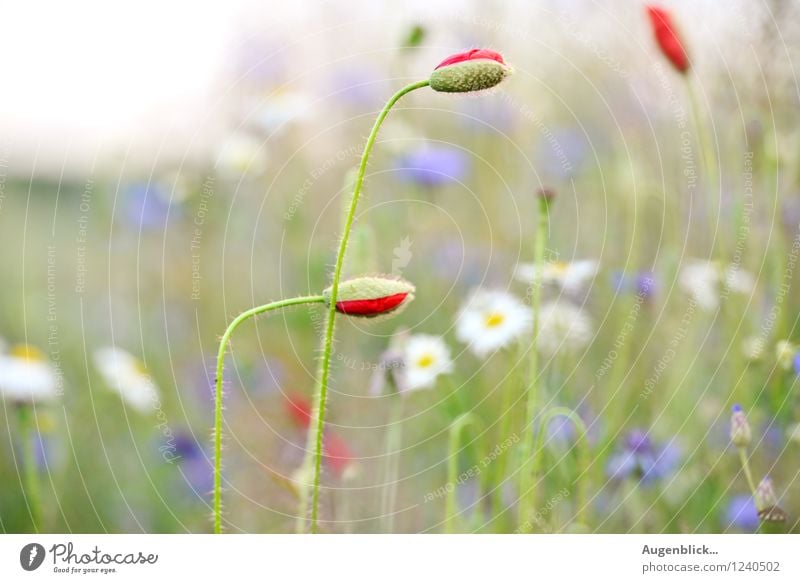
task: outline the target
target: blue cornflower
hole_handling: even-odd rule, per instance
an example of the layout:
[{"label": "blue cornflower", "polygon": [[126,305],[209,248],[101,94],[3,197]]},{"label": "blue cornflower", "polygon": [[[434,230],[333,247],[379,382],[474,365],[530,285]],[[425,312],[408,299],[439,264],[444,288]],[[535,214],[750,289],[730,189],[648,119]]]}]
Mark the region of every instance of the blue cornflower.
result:
[{"label": "blue cornflower", "polygon": [[138,229],[154,229],[159,228],[163,229],[166,223],[170,204],[170,191],[159,183],[137,182],[129,185],[123,193],[123,215],[128,223]]},{"label": "blue cornflower", "polygon": [[440,186],[453,181],[460,181],[464,179],[468,171],[469,161],[466,155],[462,150],[446,146],[423,146],[401,156],[396,165],[402,179],[425,186]]},{"label": "blue cornflower", "polygon": [[636,272],[631,274],[627,274],[622,271],[617,271],[612,274],[612,285],[616,288],[617,292],[624,292],[633,293],[641,297],[646,300],[652,298],[656,291],[657,286],[654,272],[646,271]]},{"label": "blue cornflower", "polygon": [[662,446],[654,444],[646,431],[636,429],[629,432],[622,441],[622,448],[612,456],[607,463],[606,472],[610,478],[620,480],[629,477],[637,478],[644,484],[649,484],[659,479],[664,478],[674,473],[677,468],[680,457],[680,449],[671,442]]},{"label": "blue cornflower", "polygon": [[760,521],[754,501],[750,495],[737,495],[730,499],[725,510],[725,520],[729,526],[735,526],[743,530],[750,531],[754,531],[758,528]]},{"label": "blue cornflower", "polygon": [[796,375],[800,376],[800,352],[796,352],[792,359],[792,363],[793,369]]},{"label": "blue cornflower", "polygon": [[572,128],[554,130],[541,138],[539,146],[538,164],[544,174],[548,176],[565,179],[571,178],[578,174],[590,152],[590,144],[586,135],[580,130]]},{"label": "blue cornflower", "polygon": [[213,484],[213,469],[209,455],[191,434],[185,433],[177,433],[172,444],[174,457],[180,469],[182,475],[190,489],[199,496],[204,496],[211,491]]}]

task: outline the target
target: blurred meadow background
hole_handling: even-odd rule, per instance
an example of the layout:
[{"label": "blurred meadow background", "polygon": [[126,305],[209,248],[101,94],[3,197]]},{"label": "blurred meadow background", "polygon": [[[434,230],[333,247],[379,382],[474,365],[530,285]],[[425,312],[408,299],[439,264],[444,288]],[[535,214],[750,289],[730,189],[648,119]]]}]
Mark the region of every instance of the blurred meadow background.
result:
[{"label": "blurred meadow background", "polygon": [[[345,273],[401,275],[417,286],[415,302],[395,318],[372,321],[338,318],[329,407],[320,522],[324,532],[514,532],[520,530],[516,470],[520,440],[543,427],[532,532],[796,532],[800,518],[800,418],[797,254],[800,250],[800,90],[793,66],[800,53],[800,5],[789,0],[666,2],[693,64],[687,76],[674,70],[656,45],[644,2],[578,1],[408,2],[401,7],[379,2],[173,3],[30,2],[7,9],[0,119],[0,349],[0,484],[0,532],[210,532],[214,361],[220,336],[232,318],[247,308],[281,298],[320,293],[328,284],[355,167],[376,114],[396,89],[427,76],[442,58],[476,46],[501,51],[515,74],[494,90],[457,97],[422,89],[404,98],[390,114],[371,157]],[[226,362],[224,520],[227,532],[293,532],[298,500],[297,473],[302,461],[325,309],[313,306],[284,310],[244,324],[236,333]],[[525,374],[532,343],[526,328],[538,200],[542,188],[552,193],[541,328],[541,414],[532,428],[525,424]],[[464,324],[477,289],[521,325],[482,350],[482,333]],[[58,396],[20,406],[9,387],[34,364],[50,372]],[[432,351],[441,368],[416,383],[405,377],[411,347]],[[731,443],[731,409],[740,404],[752,435],[745,448]],[[34,472],[42,515],[37,521],[26,486]],[[740,459],[744,456],[760,489],[755,500]],[[564,412],[583,420],[585,441]]]}]

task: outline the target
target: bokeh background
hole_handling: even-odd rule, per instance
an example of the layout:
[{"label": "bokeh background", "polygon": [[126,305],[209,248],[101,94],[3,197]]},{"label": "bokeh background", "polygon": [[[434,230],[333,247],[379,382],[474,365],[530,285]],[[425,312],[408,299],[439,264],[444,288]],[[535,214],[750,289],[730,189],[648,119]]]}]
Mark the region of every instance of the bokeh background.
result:
[{"label": "bokeh background", "polygon": [[[37,346],[58,369],[60,399],[35,407],[37,460],[45,512],[42,529],[59,532],[209,532],[213,369],[219,337],[232,317],[254,305],[327,287],[353,168],[376,113],[399,86],[425,77],[446,56],[477,45],[502,51],[515,76],[489,94],[454,96],[418,90],[391,112],[372,157],[347,271],[399,274],[418,285],[417,300],[398,318],[368,324],[340,319],[329,413],[330,427],[346,446],[347,463],[327,467],[322,502],[327,532],[441,532],[445,497],[433,495],[446,484],[449,424],[460,414],[471,410],[483,421],[457,459],[464,470],[506,438],[499,431],[506,416],[521,435],[521,346],[479,359],[453,336],[458,310],[476,287],[502,289],[524,298],[527,287],[512,277],[518,263],[531,261],[538,189],[555,191],[547,247],[553,260],[597,260],[599,273],[579,291],[548,290],[578,305],[592,320],[591,344],[547,358],[545,404],[573,407],[590,426],[591,464],[582,474],[567,451],[575,433],[559,423],[551,429],[540,531],[564,531],[573,521],[577,481],[589,488],[592,532],[753,532],[759,524],[727,429],[732,402],[745,404],[753,427],[753,471],[773,478],[791,532],[800,514],[797,372],[775,355],[776,342],[797,340],[798,301],[789,261],[799,229],[798,5],[789,1],[667,2],[691,52],[700,119],[719,149],[721,193],[710,216],[699,158],[700,189],[689,188],[683,139],[697,141],[684,82],[655,46],[643,2],[583,1],[407,2],[399,6],[386,2],[122,2],[30,2],[5,5],[0,113],[0,331],[5,351],[19,342]],[[228,532],[291,532],[298,504],[294,478],[305,449],[305,432],[286,400],[312,394],[323,310],[300,308],[249,323],[238,330],[226,366],[225,519]],[[402,442],[394,451],[398,468],[387,476],[384,438],[391,421],[390,396],[372,391],[382,354],[399,327],[446,338],[455,368],[431,389],[404,396]],[[512,462],[495,461],[490,469],[457,485],[458,531],[513,532],[514,488],[501,480]],[[709,259],[712,240],[741,251],[735,260],[756,282],[748,294],[732,294],[719,312],[691,308],[680,270],[692,259]],[[20,435],[12,403],[3,400],[0,421],[0,531],[30,532],[31,519],[23,489]],[[138,357],[160,392],[156,410],[140,412],[109,390],[93,362],[96,349],[116,345]],[[646,480],[615,478],[608,465],[641,429],[670,467]],[[387,523],[386,490],[396,497]],[[653,285],[636,287],[643,273]],[[764,350],[752,354],[753,336]]]}]

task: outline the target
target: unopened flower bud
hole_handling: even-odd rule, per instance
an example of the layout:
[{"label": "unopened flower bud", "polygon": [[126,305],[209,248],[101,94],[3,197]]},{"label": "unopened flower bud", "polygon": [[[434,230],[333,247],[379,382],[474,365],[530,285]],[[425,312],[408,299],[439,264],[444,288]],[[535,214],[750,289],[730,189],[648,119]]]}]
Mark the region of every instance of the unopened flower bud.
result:
[{"label": "unopened flower bud", "polygon": [[555,198],[556,194],[555,190],[551,188],[547,187],[542,187],[537,190],[536,193],[537,198],[545,200],[549,203]]},{"label": "unopened flower bud", "polygon": [[450,56],[439,64],[430,76],[430,87],[435,91],[451,93],[458,93],[484,90],[496,86],[512,73],[512,69],[506,65],[501,54],[487,49],[472,49],[472,50]]},{"label": "unopened flower bud", "polygon": [[730,432],[731,442],[738,448],[744,448],[749,446],[751,442],[751,429],[741,405],[735,404],[732,409]]},{"label": "unopened flower bud", "polygon": [[756,489],[755,496],[756,509],[761,510],[765,508],[776,504],[777,500],[772,480],[769,476],[765,476],[759,483]]},{"label": "unopened flower bud", "polygon": [[[414,297],[415,287],[405,280],[383,276],[369,276],[350,279],[340,283],[336,303],[336,310],[341,313],[353,316],[364,317],[374,317],[399,311],[407,305]],[[326,303],[330,305],[331,288],[327,288],[323,293]]]},{"label": "unopened flower bud", "polygon": [[648,6],[647,10],[651,23],[654,37],[661,51],[678,72],[685,74],[689,69],[690,65],[688,56],[671,17],[670,13],[658,6]]}]

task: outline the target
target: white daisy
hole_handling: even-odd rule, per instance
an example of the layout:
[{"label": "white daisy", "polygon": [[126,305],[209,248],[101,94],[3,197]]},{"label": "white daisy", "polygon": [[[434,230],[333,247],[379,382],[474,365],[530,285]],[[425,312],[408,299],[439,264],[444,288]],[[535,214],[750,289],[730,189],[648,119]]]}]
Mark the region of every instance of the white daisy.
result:
[{"label": "white daisy", "polygon": [[142,413],[154,410],[158,404],[158,391],[156,386],[144,369],[143,363],[129,353],[119,348],[103,348],[95,351],[94,356],[95,365],[108,387],[116,391],[127,404]]},{"label": "white daisy", "polygon": [[[579,260],[570,262],[548,262],[543,266],[542,283],[556,285],[568,292],[578,292],[591,280],[596,276],[599,268],[598,262],[594,260]],[[514,276],[519,280],[530,285],[536,276],[536,266],[531,263],[517,265]]]},{"label": "white daisy", "polygon": [[449,348],[441,337],[424,334],[417,334],[410,337],[405,343],[403,350],[404,376],[403,390],[412,390],[433,387],[438,376],[452,372],[453,366]]},{"label": "white daisy", "polygon": [[561,350],[578,350],[590,343],[593,337],[593,328],[591,320],[580,308],[564,302],[550,302],[542,306],[540,312],[538,339],[538,345],[540,350],[551,357]]},{"label": "white daisy", "polygon": [[58,378],[52,364],[47,361],[39,350],[32,346],[26,345],[13,346],[9,353],[0,355],[0,393],[5,398],[11,401],[22,404],[51,400],[58,396]]},{"label": "white daisy", "polygon": [[689,261],[682,267],[679,277],[679,285],[696,301],[700,308],[706,311],[713,311],[718,308],[722,292],[727,289],[732,292],[743,294],[751,294],[755,286],[755,279],[751,273],[733,264],[729,264],[723,270],[718,262],[694,259]]},{"label": "white daisy", "polygon": [[232,134],[222,142],[217,152],[216,164],[218,169],[221,173],[237,176],[247,173],[260,174],[266,170],[266,150],[263,146],[262,140],[248,134],[239,132]]},{"label": "white daisy", "polygon": [[513,342],[529,331],[532,318],[530,309],[514,296],[503,291],[487,290],[477,290],[460,312],[456,325],[456,335],[458,340],[467,344],[476,356],[483,357]]}]

